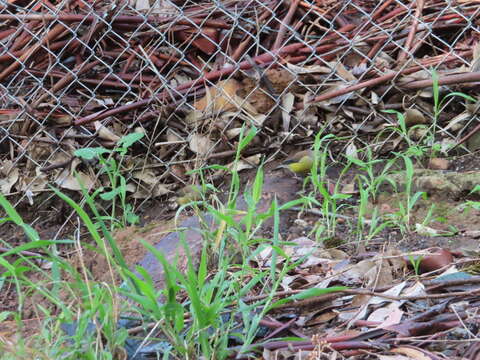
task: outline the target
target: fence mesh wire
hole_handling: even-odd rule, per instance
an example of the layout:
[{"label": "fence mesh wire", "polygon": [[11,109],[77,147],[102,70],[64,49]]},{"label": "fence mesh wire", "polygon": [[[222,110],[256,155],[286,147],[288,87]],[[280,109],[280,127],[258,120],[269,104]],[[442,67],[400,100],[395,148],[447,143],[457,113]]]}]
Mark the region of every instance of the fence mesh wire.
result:
[{"label": "fence mesh wire", "polygon": [[[207,1],[134,0],[126,1],[45,0],[39,1],[10,0],[0,4],[0,189],[15,203],[33,204],[37,198],[43,201],[52,195],[49,183],[66,191],[78,191],[75,171],[87,186],[107,185],[98,163],[83,161],[74,156],[75,150],[87,147],[115,148],[123,135],[143,132],[144,137],[130,148],[122,166],[130,195],[140,201],[165,195],[179,185],[191,182],[188,171],[210,163],[229,164],[233,159],[242,129],[258,128],[259,135],[243,152],[243,166],[256,166],[264,154],[271,160],[288,145],[305,146],[319,130],[345,138],[341,151],[349,151],[373,144],[378,152],[389,152],[399,146],[396,117],[383,110],[410,111],[406,121],[434,130],[435,137],[427,141],[438,143],[445,152],[467,134],[476,120],[475,112],[466,107],[462,98],[450,96],[436,115],[431,70],[436,69],[442,84],[471,95],[478,89],[479,25],[480,4],[475,1],[418,0],[414,1],[245,0]],[[425,139],[427,131],[420,126],[416,131],[418,139]]]}]

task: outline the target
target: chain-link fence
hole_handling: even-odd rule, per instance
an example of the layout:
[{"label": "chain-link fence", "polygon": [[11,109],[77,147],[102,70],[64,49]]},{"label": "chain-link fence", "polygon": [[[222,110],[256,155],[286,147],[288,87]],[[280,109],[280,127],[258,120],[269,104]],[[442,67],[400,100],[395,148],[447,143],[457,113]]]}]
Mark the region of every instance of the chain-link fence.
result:
[{"label": "chain-link fence", "polygon": [[[41,1],[8,0],[0,5],[0,107],[0,189],[16,204],[44,201],[52,195],[49,184],[68,190],[79,191],[75,172],[87,187],[109,186],[98,163],[81,161],[74,154],[75,150],[87,147],[115,148],[123,135],[143,132],[143,139],[131,146],[121,165],[131,197],[142,200],[162,196],[191,180],[188,171],[210,163],[231,164],[241,132],[254,126],[259,130],[257,137],[242,153],[242,167],[256,166],[264,153],[271,159],[289,144],[306,144],[320,130],[344,138],[343,150],[361,149],[365,144],[374,144],[379,152],[394,151],[399,144],[397,118],[383,110],[409,111],[405,120],[408,126],[417,125],[416,137],[421,140],[433,126],[436,141],[444,151],[458,145],[474,126],[476,108],[463,99],[452,96],[440,107],[436,105],[432,81],[435,68],[441,84],[474,96],[479,77],[479,1],[413,0],[341,0],[231,0],[221,1],[117,0],[112,2],[91,0]],[[440,95],[446,94],[442,85]]]}]

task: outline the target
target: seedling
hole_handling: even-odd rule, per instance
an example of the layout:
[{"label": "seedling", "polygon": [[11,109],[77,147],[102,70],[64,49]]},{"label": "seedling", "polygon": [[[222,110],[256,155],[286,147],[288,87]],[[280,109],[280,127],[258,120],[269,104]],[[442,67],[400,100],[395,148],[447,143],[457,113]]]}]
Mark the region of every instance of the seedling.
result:
[{"label": "seedling", "polygon": [[[99,195],[102,200],[111,202],[111,213],[106,217],[102,217],[103,220],[110,220],[112,229],[117,226],[123,227],[138,223],[139,217],[134,213],[132,205],[126,202],[127,190],[126,178],[121,173],[123,160],[128,150],[133,144],[141,139],[145,135],[142,133],[132,133],[123,137],[119,140],[116,148],[111,150],[101,147],[77,149],[74,153],[74,155],[85,160],[92,160],[97,159],[102,167],[100,174],[105,173],[109,180],[110,186],[110,190],[106,191],[103,187],[97,190],[94,194]],[[119,199],[122,212],[121,221],[116,220],[116,211],[117,199]],[[117,161],[114,154],[118,154],[119,158]]]},{"label": "seedling", "polygon": [[423,257],[422,255],[418,256],[415,256],[411,254],[409,254],[408,257],[409,260],[412,265],[413,268],[416,276],[419,276],[420,274],[420,266],[423,259]]}]

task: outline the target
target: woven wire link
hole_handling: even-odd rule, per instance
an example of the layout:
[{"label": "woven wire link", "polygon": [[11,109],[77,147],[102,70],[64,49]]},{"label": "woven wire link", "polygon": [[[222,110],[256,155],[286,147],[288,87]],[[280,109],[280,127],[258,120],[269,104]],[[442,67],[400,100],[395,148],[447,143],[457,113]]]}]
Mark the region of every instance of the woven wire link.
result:
[{"label": "woven wire link", "polygon": [[[91,0],[29,2],[20,0],[1,3],[0,8],[0,125],[0,159],[3,165],[0,181],[3,193],[18,202],[30,203],[40,193],[49,192],[47,184],[57,184],[60,176],[77,169],[98,181],[102,169],[72,160],[73,150],[84,147],[114,147],[116,142],[100,136],[102,127],[119,137],[136,131],[146,135],[133,149],[125,175],[129,183],[155,197],[152,185],[131,174],[148,170],[167,190],[190,181],[184,172],[211,162],[231,162],[238,140],[238,128],[255,125],[260,129],[260,143],[253,144],[272,158],[286,145],[305,144],[320,129],[348,138],[343,144],[343,150],[353,141],[359,149],[373,143],[382,148],[394,135],[376,138],[380,124],[394,124],[396,119],[381,112],[386,108],[416,107],[428,118],[433,118],[425,106],[430,100],[416,90],[407,90],[401,86],[401,72],[418,65],[418,70],[410,75],[413,79],[427,79],[432,68],[446,74],[460,68],[467,72],[473,60],[472,49],[479,39],[478,17],[480,5],[467,2],[425,1],[419,17],[416,1],[319,1],[238,0],[197,2],[161,0],[119,0],[111,2]],[[393,71],[399,75],[372,88],[368,87],[323,101],[311,101],[322,94],[382,76]],[[206,97],[210,105],[221,99],[238,105],[229,114],[204,110],[194,123],[187,121],[196,101]],[[192,152],[191,139],[196,134],[209,140],[208,152]],[[463,132],[438,125],[442,139],[456,141]],[[221,92],[226,81],[235,80],[242,95]],[[102,112],[126,106],[125,110],[106,117]],[[281,54],[279,49],[301,43],[296,50]],[[475,117],[466,117],[461,128],[466,130]],[[12,185],[12,174],[14,168],[21,171]],[[294,107],[286,105],[290,96],[294,96]],[[451,98],[445,106],[454,105],[459,102]],[[246,110],[250,104],[259,114]],[[413,41],[408,40],[414,23]],[[94,121],[81,121],[90,115]],[[258,66],[251,68],[251,58]],[[222,77],[211,75],[223,71]]]}]

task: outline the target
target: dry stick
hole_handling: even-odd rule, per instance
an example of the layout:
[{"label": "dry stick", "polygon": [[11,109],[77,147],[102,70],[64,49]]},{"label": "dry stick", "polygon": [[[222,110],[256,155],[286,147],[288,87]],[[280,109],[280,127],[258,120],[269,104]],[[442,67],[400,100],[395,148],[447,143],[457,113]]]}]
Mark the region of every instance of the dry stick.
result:
[{"label": "dry stick", "polygon": [[65,27],[61,24],[58,24],[50,30],[42,40],[34,45],[28,50],[22,54],[22,56],[15,61],[9,66],[0,73],[0,81],[4,80],[8,76],[14,71],[22,64],[23,64],[35,53],[43,46],[54,39],[64,31]]},{"label": "dry stick", "polygon": [[[226,151],[220,152],[209,155],[209,159],[214,159],[214,158],[218,159],[223,158],[228,158],[236,154],[237,150],[228,150]],[[248,149],[244,150],[242,153],[243,156],[253,155],[261,153],[264,153],[269,149],[265,147],[254,147],[256,148]]]},{"label": "dry stick", "polygon": [[479,131],[480,131],[480,124],[479,124],[465,136],[457,142],[457,144],[453,147],[456,147],[464,143]]},{"label": "dry stick", "polygon": [[365,21],[365,22],[358,27],[358,29],[354,35],[355,36],[359,35],[361,33],[359,32],[364,32],[368,30],[373,24],[373,21],[377,19],[381,14],[394,0],[387,0],[377,9],[371,17],[372,18]]},{"label": "dry stick", "polygon": [[[400,71],[391,73],[372,79],[341,89],[325,93],[314,98],[310,103],[320,102],[355,91],[369,87],[375,86],[391,80],[400,75],[407,75],[422,70],[422,66],[416,66]],[[452,75],[442,76],[439,79],[439,85],[447,85],[465,83],[480,81],[480,72],[469,73],[465,73]],[[402,89],[420,89],[430,87],[433,85],[433,81],[430,79],[414,81],[408,83],[399,85]],[[301,104],[296,105],[301,109],[304,106]]]},{"label": "dry stick", "polygon": [[[104,80],[109,78],[109,76],[104,77],[96,79],[86,78],[79,79],[80,83],[85,83],[102,86],[122,89],[123,88],[132,88],[136,89],[142,86],[135,84],[128,84],[122,83],[118,81]],[[52,71],[46,75],[53,78],[62,78],[68,76],[68,74],[62,72],[56,71]],[[43,76],[46,72],[27,68],[24,71],[34,75],[41,75]],[[116,75],[121,78],[123,76]]]},{"label": "dry stick", "polygon": [[[190,26],[195,25],[199,25],[230,30],[231,26],[225,22],[220,20],[206,20],[202,18],[184,19],[175,20],[174,16],[167,17],[149,16],[145,18],[144,16],[137,16],[121,15],[116,17],[112,20],[112,24],[117,24],[121,23],[130,24],[140,24],[144,26],[145,22],[152,23],[166,23],[164,24],[172,23]],[[97,13],[94,15],[66,14],[58,15],[30,14],[23,15],[17,14],[0,14],[0,20],[17,20],[26,21],[30,20],[49,21],[74,22],[92,23],[98,18],[102,19],[109,14],[106,13]]]},{"label": "dry stick", "polygon": [[[333,33],[326,36],[318,41],[315,45],[307,47],[302,47],[297,53],[304,54],[308,54],[312,53],[312,47],[314,48],[313,51],[318,52],[322,52],[323,48],[327,43],[335,41],[342,37],[340,34],[343,33],[348,33],[357,27],[353,24],[347,24],[337,30]],[[347,44],[349,43],[345,41],[341,41],[340,44],[338,42],[337,45],[342,45],[343,43]]]},{"label": "dry stick", "polygon": [[[8,60],[14,60],[18,58],[28,51],[28,49],[24,49],[26,50],[13,51],[13,52],[9,51],[9,53],[0,56],[0,62],[2,62]],[[65,41],[60,41],[52,43],[49,48],[52,52],[59,49],[63,48],[65,45],[69,43],[69,40],[63,40]]]},{"label": "dry stick", "polygon": [[[438,85],[452,85],[464,83],[476,82],[480,82],[480,72],[467,72],[463,73],[451,75],[440,76],[438,80]],[[420,89],[429,87],[433,86],[433,79],[427,79],[423,80],[412,81],[405,84],[399,85],[405,89]]]},{"label": "dry stick", "polygon": [[12,29],[3,30],[5,31],[0,31],[0,40],[2,40],[16,32],[18,30],[15,28],[10,28]]},{"label": "dry stick", "polygon": [[[404,61],[410,50],[416,33],[418,24],[419,22],[419,18],[422,14],[424,5],[424,0],[417,0],[416,3],[416,9],[413,22],[405,44],[405,49],[399,53],[397,60],[400,64]],[[412,55],[414,54],[409,54]]]},{"label": "dry stick", "polygon": [[376,20],[381,14],[394,0],[387,0],[375,11],[371,18],[373,19],[371,20]]},{"label": "dry stick", "polygon": [[[136,109],[140,107],[149,105],[156,100],[166,100],[167,93],[165,91],[155,96],[149,98],[116,108],[91,114],[87,116],[74,121],[74,125],[83,125],[95,121],[99,121],[111,116],[113,116]],[[219,70],[206,73],[205,75],[201,77],[178,86],[170,91],[178,93],[193,87],[206,81],[213,81],[228,75],[239,69],[246,70],[251,68],[251,64],[247,61],[244,61],[239,64],[232,65]],[[276,60],[276,57],[286,54],[294,52],[303,47],[303,43],[296,43],[284,47],[273,52],[265,53],[252,59],[256,62],[262,64],[267,64]]]},{"label": "dry stick", "polygon": [[[340,351],[344,350],[359,349],[383,349],[386,347],[384,343],[373,341],[366,342],[362,341],[345,341],[347,342],[342,342],[328,343],[328,347],[333,350]],[[285,345],[282,347],[274,347],[269,344],[271,343],[265,345],[264,348],[271,350],[291,349],[291,350],[296,351],[302,350],[309,351],[313,350],[319,346],[313,343],[307,344],[298,345],[294,342],[285,342]]]},{"label": "dry stick", "polygon": [[333,300],[335,297],[346,295],[356,295],[373,296],[387,299],[395,301],[408,301],[432,299],[440,299],[454,297],[465,297],[473,295],[480,294],[480,289],[458,292],[435,294],[431,294],[407,296],[397,296],[389,295],[368,290],[354,289],[346,289],[333,293],[289,303],[283,304],[276,307],[275,310],[286,308],[291,308],[308,307],[318,303],[322,303],[329,300]]},{"label": "dry stick", "polygon": [[75,73],[69,73],[67,74],[57,82],[52,87],[49,92],[44,92],[32,105],[33,108],[35,108],[42,102],[51,95],[62,89],[73,81],[77,77],[86,72],[92,69],[101,62],[100,60],[96,60],[89,64],[85,62],[76,67],[73,71]]},{"label": "dry stick", "polygon": [[[20,49],[24,46],[32,39],[31,35],[37,25],[41,25],[41,21],[33,21],[30,23],[25,25],[26,29],[26,30],[23,31],[14,41],[11,47],[10,46],[10,51],[15,51]],[[37,2],[37,4],[33,6],[32,11],[36,11],[40,10],[42,6],[42,2]]]},{"label": "dry stick", "polygon": [[380,41],[376,42],[372,48],[371,48],[366,57],[361,60],[360,64],[365,65],[366,65],[368,61],[373,61],[373,60],[375,56],[383,45],[384,45],[385,41]]},{"label": "dry stick", "polygon": [[279,31],[277,35],[277,37],[272,48],[272,50],[277,50],[281,48],[285,35],[288,26],[289,26],[297,8],[298,8],[299,0],[291,0],[289,11],[281,22]]},{"label": "dry stick", "polygon": [[[405,74],[408,70],[408,73],[418,71],[422,69],[418,66],[398,72],[392,72],[382,76],[361,82],[359,83],[345,88],[332,91],[326,93],[318,96],[311,100],[309,103],[314,103],[321,102],[327,100],[353,92],[359,90],[369,87],[372,87],[377,85],[382,84],[393,79],[401,74]],[[296,107],[298,109],[303,109],[304,105],[299,103]]]}]

